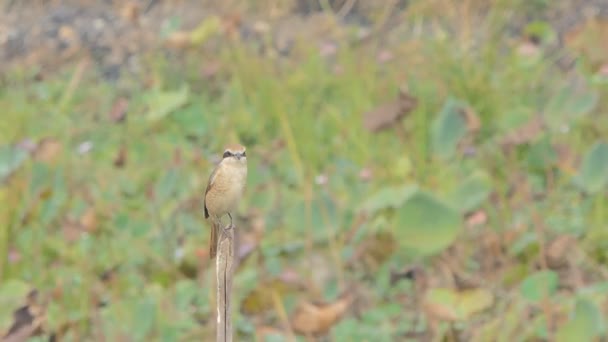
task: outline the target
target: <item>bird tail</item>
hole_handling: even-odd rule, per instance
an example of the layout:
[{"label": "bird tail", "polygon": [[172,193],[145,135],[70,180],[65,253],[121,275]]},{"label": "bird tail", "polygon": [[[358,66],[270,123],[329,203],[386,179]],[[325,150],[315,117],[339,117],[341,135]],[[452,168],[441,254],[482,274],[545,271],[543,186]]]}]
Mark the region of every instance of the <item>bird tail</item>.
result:
[{"label": "bird tail", "polygon": [[211,260],[214,259],[217,253],[218,235],[219,228],[219,223],[215,220],[211,220],[211,227],[209,247],[209,257]]}]

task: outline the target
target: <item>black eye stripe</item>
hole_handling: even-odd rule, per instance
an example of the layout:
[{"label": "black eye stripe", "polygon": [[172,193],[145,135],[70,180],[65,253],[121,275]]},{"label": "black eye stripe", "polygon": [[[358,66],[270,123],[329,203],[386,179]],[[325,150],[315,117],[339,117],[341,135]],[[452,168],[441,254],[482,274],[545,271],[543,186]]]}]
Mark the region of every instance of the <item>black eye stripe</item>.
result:
[{"label": "black eye stripe", "polygon": [[243,157],[246,157],[246,153],[245,150],[242,154]]},{"label": "black eye stripe", "polygon": [[225,151],[223,155],[223,158],[225,158],[229,157],[233,155],[230,151]]}]

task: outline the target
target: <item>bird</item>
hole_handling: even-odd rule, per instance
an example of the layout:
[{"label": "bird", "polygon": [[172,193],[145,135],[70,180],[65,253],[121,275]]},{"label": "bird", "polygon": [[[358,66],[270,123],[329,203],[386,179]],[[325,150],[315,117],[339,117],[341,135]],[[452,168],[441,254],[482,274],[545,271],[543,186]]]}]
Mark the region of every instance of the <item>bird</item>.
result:
[{"label": "bird", "polygon": [[210,259],[215,258],[217,252],[218,236],[222,217],[227,214],[230,219],[230,227],[233,227],[232,218],[232,214],[237,208],[240,201],[243,196],[247,179],[247,165],[246,148],[239,144],[230,144],[225,147],[222,159],[212,172],[209,178],[204,197],[204,213],[205,219],[210,219],[211,223],[209,254]]}]

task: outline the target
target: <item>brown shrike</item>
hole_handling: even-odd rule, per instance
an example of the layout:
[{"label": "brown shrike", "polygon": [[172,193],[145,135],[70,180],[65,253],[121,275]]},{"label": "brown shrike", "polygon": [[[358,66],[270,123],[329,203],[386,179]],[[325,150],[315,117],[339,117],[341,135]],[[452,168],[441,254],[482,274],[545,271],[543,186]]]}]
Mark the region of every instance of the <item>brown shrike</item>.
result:
[{"label": "brown shrike", "polygon": [[218,164],[212,172],[209,179],[204,198],[204,210],[205,218],[211,218],[210,259],[215,258],[217,251],[218,235],[221,224],[221,217],[227,214],[230,218],[230,224],[232,227],[232,217],[231,212],[235,211],[243,194],[246,182],[247,174],[247,163],[245,147],[237,144],[229,145],[225,148],[222,161]]}]

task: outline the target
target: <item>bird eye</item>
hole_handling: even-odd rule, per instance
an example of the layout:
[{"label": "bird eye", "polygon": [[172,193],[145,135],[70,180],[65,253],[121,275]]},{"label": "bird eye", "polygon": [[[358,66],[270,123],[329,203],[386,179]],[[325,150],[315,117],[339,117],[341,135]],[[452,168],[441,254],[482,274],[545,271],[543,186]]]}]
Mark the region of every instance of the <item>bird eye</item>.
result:
[{"label": "bird eye", "polygon": [[232,156],[232,153],[229,151],[225,151],[223,155],[223,158],[226,158]]},{"label": "bird eye", "polygon": [[242,153],[243,158],[244,157],[246,157],[246,153],[244,150]]}]

